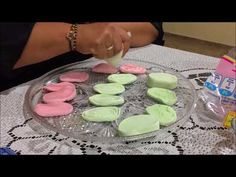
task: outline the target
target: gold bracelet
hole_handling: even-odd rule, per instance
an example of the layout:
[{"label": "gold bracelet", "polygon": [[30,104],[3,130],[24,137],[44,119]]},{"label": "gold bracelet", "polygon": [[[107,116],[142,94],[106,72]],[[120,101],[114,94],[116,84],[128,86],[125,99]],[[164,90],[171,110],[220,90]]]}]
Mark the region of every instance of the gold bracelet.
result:
[{"label": "gold bracelet", "polygon": [[76,51],[77,46],[76,42],[77,44],[77,31],[78,27],[77,29],[77,24],[72,24],[70,30],[67,35],[66,37],[69,41],[71,50],[74,51]]}]

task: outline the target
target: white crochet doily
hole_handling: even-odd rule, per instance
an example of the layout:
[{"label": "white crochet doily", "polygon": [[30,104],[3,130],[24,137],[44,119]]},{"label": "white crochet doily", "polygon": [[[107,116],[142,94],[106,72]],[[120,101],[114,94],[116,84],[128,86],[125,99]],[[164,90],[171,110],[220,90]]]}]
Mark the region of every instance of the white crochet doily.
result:
[{"label": "white crochet doily", "polygon": [[[25,94],[31,82],[29,82],[0,93],[0,146],[10,148],[18,154],[234,154],[236,149],[235,144],[235,135],[231,129],[226,129],[219,123],[200,114],[201,110],[199,109],[194,112],[186,123],[174,132],[169,131],[169,136],[162,141],[158,141],[153,138],[142,141],[129,142],[122,144],[114,144],[110,145],[90,142],[86,142],[63,136],[55,132],[50,131],[46,129],[40,124],[31,118],[26,120],[23,115],[23,106]],[[125,57],[153,62],[175,70],[182,74],[192,82],[197,90],[201,90],[204,82],[220,61],[216,58],[202,55],[154,45],[150,45],[146,47],[131,50]]]}]

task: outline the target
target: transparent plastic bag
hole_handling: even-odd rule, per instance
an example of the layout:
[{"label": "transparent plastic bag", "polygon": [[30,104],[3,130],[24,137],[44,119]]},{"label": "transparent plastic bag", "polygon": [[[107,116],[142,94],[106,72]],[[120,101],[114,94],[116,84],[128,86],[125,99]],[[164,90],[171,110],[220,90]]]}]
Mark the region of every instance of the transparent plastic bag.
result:
[{"label": "transparent plastic bag", "polygon": [[230,113],[231,119],[235,116],[236,112],[236,48],[233,48],[233,49],[229,51],[227,55],[222,56],[218,65],[214,73],[209,77],[208,78],[204,84],[204,89],[199,93],[200,98],[208,112],[211,116],[207,116],[217,121],[225,124],[225,119]]}]

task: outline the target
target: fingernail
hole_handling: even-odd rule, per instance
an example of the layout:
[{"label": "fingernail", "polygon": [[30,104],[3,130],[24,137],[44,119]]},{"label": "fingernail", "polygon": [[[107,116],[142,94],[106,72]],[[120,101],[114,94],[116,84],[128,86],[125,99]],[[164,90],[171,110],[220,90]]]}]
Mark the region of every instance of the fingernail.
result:
[{"label": "fingernail", "polygon": [[131,32],[127,32],[127,34],[130,38],[132,36]]}]

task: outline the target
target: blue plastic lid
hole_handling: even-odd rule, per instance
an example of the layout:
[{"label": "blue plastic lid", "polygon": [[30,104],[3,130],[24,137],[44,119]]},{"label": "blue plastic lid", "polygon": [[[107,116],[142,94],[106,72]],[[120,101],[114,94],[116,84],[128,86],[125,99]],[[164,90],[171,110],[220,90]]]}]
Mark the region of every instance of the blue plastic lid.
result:
[{"label": "blue plastic lid", "polygon": [[16,155],[16,153],[14,151],[7,147],[2,147],[4,148],[0,148],[0,155]]}]

